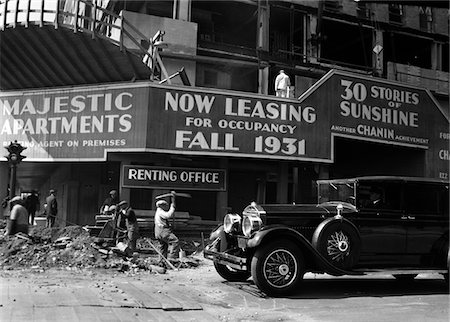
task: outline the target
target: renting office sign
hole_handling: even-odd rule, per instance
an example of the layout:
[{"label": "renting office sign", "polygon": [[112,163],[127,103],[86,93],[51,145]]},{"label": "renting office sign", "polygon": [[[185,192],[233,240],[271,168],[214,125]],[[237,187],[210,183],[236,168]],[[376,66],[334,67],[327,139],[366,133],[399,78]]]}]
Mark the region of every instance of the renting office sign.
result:
[{"label": "renting office sign", "polygon": [[124,165],[122,173],[122,187],[129,188],[153,188],[160,189],[164,188],[169,189],[197,190],[226,191],[226,174],[225,170],[215,169],[196,169],[186,168],[166,167],[144,166],[136,166]]},{"label": "renting office sign", "polygon": [[27,160],[105,160],[107,150],[121,150],[133,148],[143,148],[145,143],[146,119],[146,107],[148,100],[148,89],[144,87],[130,86],[97,86],[52,90],[47,90],[16,92],[0,92],[0,140],[4,147],[10,142],[16,140],[27,148],[25,153]]}]

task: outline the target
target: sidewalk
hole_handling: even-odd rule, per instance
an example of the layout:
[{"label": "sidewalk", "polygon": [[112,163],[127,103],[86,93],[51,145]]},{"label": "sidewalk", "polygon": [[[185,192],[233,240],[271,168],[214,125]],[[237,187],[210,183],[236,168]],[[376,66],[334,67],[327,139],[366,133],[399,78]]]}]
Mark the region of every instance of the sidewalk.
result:
[{"label": "sidewalk", "polygon": [[[94,274],[90,276],[81,276],[79,272],[61,272],[46,272],[41,275],[25,276],[27,272],[14,277],[4,276],[0,277],[0,321],[105,321],[217,321],[216,317],[204,311],[202,305],[197,302],[188,286],[171,283],[171,278],[163,275],[156,279],[142,281],[138,278],[125,278],[121,276]],[[2,275],[10,275],[3,272]]]}]

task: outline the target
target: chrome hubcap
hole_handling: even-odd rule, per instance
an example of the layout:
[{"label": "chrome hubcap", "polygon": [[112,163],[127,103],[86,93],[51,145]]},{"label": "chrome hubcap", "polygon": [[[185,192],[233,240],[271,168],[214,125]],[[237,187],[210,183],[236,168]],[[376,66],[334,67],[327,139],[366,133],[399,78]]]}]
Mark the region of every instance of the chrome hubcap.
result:
[{"label": "chrome hubcap", "polygon": [[344,261],[345,257],[349,255],[350,251],[350,242],[348,236],[341,231],[331,234],[327,242],[327,252],[333,261]]},{"label": "chrome hubcap", "polygon": [[287,275],[289,272],[289,267],[285,264],[283,264],[279,266],[279,273],[282,275]]}]

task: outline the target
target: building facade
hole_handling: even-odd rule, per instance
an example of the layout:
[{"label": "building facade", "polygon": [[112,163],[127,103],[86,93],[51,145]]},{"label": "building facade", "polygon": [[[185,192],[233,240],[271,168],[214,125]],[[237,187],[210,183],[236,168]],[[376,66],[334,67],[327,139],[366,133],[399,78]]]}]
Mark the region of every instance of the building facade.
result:
[{"label": "building facade", "polygon": [[[249,202],[271,203],[314,202],[317,197],[315,181],[319,179],[373,175],[404,175],[448,179],[448,22],[448,7],[439,2],[428,2],[338,1],[59,1],[43,1],[34,9],[18,0],[0,3],[2,26],[0,48],[2,55],[0,74],[1,142],[5,146],[15,139],[28,148],[22,153],[28,157],[18,167],[17,193],[38,189],[43,197],[50,188],[58,188],[63,222],[90,225],[109,189],[119,189],[121,199],[129,199],[132,207],[147,212],[154,209],[154,196],[170,190],[189,192],[193,198],[179,200],[179,209],[205,221],[221,220],[228,211],[239,212]],[[290,98],[275,97],[274,80],[280,69],[284,69],[291,79]],[[6,160],[0,163],[0,181],[6,194],[9,170]],[[54,47],[51,52],[32,43],[33,35]],[[33,45],[26,54],[19,52],[26,39]],[[22,77],[11,72],[11,64],[18,67]]]}]

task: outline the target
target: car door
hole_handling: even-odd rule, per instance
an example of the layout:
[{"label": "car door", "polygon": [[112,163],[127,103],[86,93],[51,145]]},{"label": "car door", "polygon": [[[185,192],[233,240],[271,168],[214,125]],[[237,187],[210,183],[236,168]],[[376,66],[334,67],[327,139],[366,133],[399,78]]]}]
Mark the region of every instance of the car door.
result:
[{"label": "car door", "polygon": [[407,229],[407,244],[408,264],[414,266],[431,266],[434,261],[432,250],[436,247],[438,242],[444,238],[448,238],[448,223],[448,187],[441,184],[414,182],[406,183],[405,196],[406,205],[405,222]]},{"label": "car door", "polygon": [[[406,242],[407,230],[404,224],[404,212],[402,209],[402,186],[400,182],[365,182],[358,185],[357,191],[358,217],[355,221],[358,227],[361,237],[361,247],[360,264],[371,266],[396,266],[401,264],[404,260],[406,249]],[[379,197],[377,201],[375,198],[378,193]]]}]

